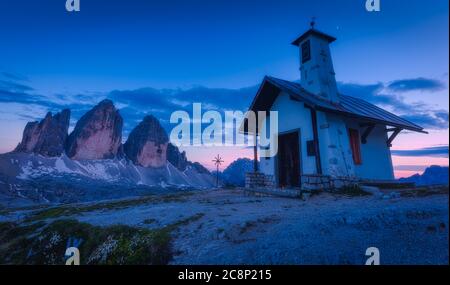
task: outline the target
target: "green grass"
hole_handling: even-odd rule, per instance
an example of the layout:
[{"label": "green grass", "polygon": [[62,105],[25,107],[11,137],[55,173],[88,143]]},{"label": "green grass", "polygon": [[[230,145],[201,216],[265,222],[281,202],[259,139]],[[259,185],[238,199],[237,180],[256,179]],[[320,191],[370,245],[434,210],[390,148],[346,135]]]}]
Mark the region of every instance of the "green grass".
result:
[{"label": "green grass", "polygon": [[106,227],[95,226],[72,219],[61,219],[47,224],[43,221],[26,225],[20,225],[9,222],[0,223],[0,264],[65,264],[64,254],[69,238],[82,239],[80,247],[80,264],[105,264],[109,265],[126,264],[167,264],[172,258],[172,232],[181,226],[186,225],[203,217],[203,212],[158,229],[147,229],[132,227],[124,225],[117,225]]},{"label": "green grass", "polygon": [[333,192],[333,193],[341,195],[349,196],[353,197],[362,196],[367,196],[371,195],[370,193],[363,191],[359,185],[355,185],[351,186],[345,186],[340,188]]},{"label": "green grass", "polygon": [[424,197],[432,195],[447,194],[448,196],[449,190],[449,186],[447,185],[444,185],[440,186],[425,186],[408,189],[402,190],[399,191],[401,196],[404,197]]},{"label": "green grass", "polygon": [[300,196],[300,198],[304,198],[303,194],[309,194],[309,198],[313,197],[318,196],[325,192],[325,191],[321,189],[317,189],[317,190],[308,191],[302,190]]},{"label": "green grass", "polygon": [[157,219],[151,218],[147,219],[146,219],[142,222],[145,224],[152,224],[157,222]]},{"label": "green grass", "polygon": [[[2,225],[6,230],[6,234],[11,240],[1,240],[0,255],[0,263],[5,264],[65,264],[64,255],[68,239],[72,237],[83,240],[79,247],[81,264],[167,264],[171,257],[169,232],[162,230],[153,230],[141,229],[125,226],[98,227],[72,220],[60,220],[51,223],[40,231],[35,228],[31,231],[28,226],[23,227],[13,224]],[[107,246],[112,240],[115,245],[108,251]]]},{"label": "green grass", "polygon": [[173,230],[176,228],[180,226],[184,226],[196,221],[202,218],[206,214],[202,213],[198,213],[185,219],[183,219],[172,224],[168,226],[168,229]]},{"label": "green grass", "polygon": [[0,215],[5,215],[9,214],[13,212],[22,211],[29,211],[36,210],[48,207],[47,205],[32,205],[19,207],[15,207],[11,208],[5,207],[0,205]]},{"label": "green grass", "polygon": [[65,216],[69,216],[79,214],[84,212],[88,212],[100,210],[115,210],[135,206],[151,203],[157,203],[180,202],[185,201],[186,197],[193,194],[184,192],[184,193],[154,196],[149,196],[137,198],[105,202],[93,204],[80,205],[73,205],[61,206],[49,208],[43,210],[37,211],[29,216],[26,220],[26,222],[30,222]]}]

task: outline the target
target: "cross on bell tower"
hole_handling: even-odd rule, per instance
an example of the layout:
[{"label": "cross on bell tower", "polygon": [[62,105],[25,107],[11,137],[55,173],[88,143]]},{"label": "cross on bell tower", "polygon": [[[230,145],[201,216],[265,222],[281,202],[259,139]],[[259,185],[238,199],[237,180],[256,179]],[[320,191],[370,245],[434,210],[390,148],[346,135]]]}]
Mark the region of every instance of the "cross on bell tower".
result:
[{"label": "cross on bell tower", "polygon": [[310,25],[312,30],[313,29],[314,29],[316,17],[314,15],[311,19]]}]

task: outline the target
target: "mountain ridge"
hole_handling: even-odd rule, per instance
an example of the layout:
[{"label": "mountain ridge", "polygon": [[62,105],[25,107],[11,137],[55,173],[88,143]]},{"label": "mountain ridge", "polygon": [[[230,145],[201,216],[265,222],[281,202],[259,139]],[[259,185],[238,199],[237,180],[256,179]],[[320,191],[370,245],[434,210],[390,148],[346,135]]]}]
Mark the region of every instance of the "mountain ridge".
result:
[{"label": "mountain ridge", "polygon": [[409,177],[397,179],[402,182],[414,182],[417,186],[436,185],[441,185],[439,184],[448,185],[449,183],[449,176],[448,178],[449,170],[449,166],[444,166],[432,165],[427,167],[422,174],[415,174]]},{"label": "mountain ridge", "polygon": [[70,117],[70,110],[66,109],[54,116],[49,112],[41,122],[29,122],[25,128],[21,142],[14,151],[0,155],[0,200],[15,201],[30,201],[34,203],[73,202],[96,199],[104,199],[120,196],[128,196],[138,193],[145,193],[149,191],[161,191],[190,189],[206,189],[214,185],[214,180],[210,172],[199,163],[188,161],[186,154],[170,143],[166,132],[155,117],[147,116],[137,125],[124,144],[122,144],[122,133],[123,119],[111,100],[103,100],[82,116],[71,133],[67,134]]}]

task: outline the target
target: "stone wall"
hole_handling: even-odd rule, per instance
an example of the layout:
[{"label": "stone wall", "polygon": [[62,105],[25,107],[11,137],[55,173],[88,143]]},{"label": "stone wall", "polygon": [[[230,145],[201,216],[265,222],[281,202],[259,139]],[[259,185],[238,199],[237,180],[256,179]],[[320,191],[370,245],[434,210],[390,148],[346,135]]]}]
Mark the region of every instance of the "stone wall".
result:
[{"label": "stone wall", "polygon": [[335,177],[324,175],[311,174],[309,175],[301,175],[301,186],[302,190],[311,191],[321,190],[328,191],[333,191],[333,190],[348,186],[352,186],[357,185],[359,180],[355,177]]},{"label": "stone wall", "polygon": [[323,190],[330,190],[332,187],[331,181],[331,177],[326,175],[317,175],[313,174],[311,175],[302,175],[301,178],[301,189],[304,190],[308,191]]},{"label": "stone wall", "polygon": [[331,185],[333,189],[338,189],[344,187],[359,185],[360,180],[358,178],[354,177],[350,177],[344,176],[346,177],[332,177],[331,180]]},{"label": "stone wall", "polygon": [[257,172],[247,172],[245,175],[245,187],[248,188],[274,188],[275,184],[273,175],[267,175],[263,173]]},{"label": "stone wall", "polygon": [[[344,187],[357,185],[360,181],[355,177],[334,177],[326,175],[309,174],[307,175],[301,175],[301,189],[307,191],[316,191],[320,190],[327,191],[332,191]],[[267,175],[263,173],[257,172],[247,172],[245,175],[245,188],[277,188],[275,180],[273,175]]]}]

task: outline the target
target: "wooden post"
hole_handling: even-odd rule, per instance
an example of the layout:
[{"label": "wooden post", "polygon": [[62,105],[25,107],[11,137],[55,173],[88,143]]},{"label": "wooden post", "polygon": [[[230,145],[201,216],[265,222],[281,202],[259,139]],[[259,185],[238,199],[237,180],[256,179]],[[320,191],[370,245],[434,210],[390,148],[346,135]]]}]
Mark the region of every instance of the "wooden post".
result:
[{"label": "wooden post", "polygon": [[317,125],[317,115],[316,110],[312,107],[306,106],[310,109],[312,125],[314,142],[315,158],[316,166],[316,170],[317,174],[321,175],[322,173],[321,159],[320,155],[319,140]]},{"label": "wooden post", "polygon": [[219,164],[217,164],[216,169],[216,188],[218,188],[219,176]]},{"label": "wooden post", "polygon": [[258,168],[257,151],[257,135],[255,132],[254,139],[254,171],[255,173],[258,172]]},{"label": "wooden post", "polygon": [[402,130],[401,128],[396,128],[388,139],[387,141],[387,145],[388,147],[392,147],[392,143],[395,138]]},{"label": "wooden post", "polygon": [[375,126],[374,124],[370,124],[370,126],[369,124],[363,133],[361,137],[361,140],[362,144],[366,144],[367,142],[367,138],[374,128]]}]

